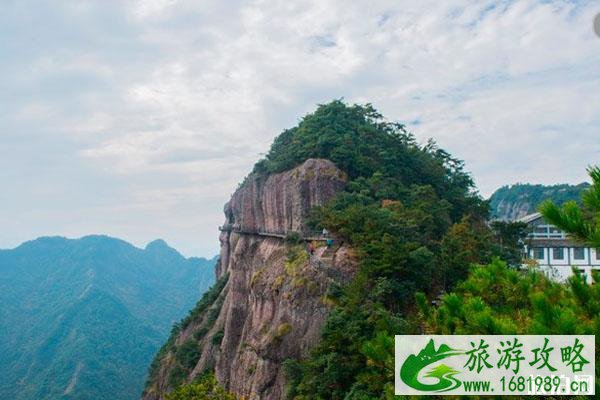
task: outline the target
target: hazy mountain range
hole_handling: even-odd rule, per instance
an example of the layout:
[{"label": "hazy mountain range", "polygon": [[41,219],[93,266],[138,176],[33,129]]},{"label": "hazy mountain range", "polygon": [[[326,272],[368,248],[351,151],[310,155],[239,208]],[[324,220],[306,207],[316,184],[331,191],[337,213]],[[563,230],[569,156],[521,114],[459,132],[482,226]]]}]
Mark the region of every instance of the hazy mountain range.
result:
[{"label": "hazy mountain range", "polygon": [[0,378],[0,398],[15,400],[68,399],[138,399],[141,392],[148,366],[153,356],[167,337],[174,322],[180,320],[214,281],[214,259],[186,258],[161,240],[154,241],[142,250],[121,240],[105,236],[88,236],[75,240],[58,237],[43,237],[23,244],[13,250],[0,250]]}]

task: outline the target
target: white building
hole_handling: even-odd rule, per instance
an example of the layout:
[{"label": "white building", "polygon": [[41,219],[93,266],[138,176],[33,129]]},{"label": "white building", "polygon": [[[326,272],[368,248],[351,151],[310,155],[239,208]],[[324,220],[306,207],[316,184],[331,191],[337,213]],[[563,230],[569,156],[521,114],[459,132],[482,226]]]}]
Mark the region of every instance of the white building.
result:
[{"label": "white building", "polygon": [[600,251],[575,242],[569,239],[565,233],[556,227],[546,222],[540,213],[534,213],[520,219],[519,221],[527,224],[530,228],[530,232],[527,239],[525,249],[528,258],[536,261],[542,270],[551,277],[560,281],[566,280],[572,273],[572,268],[577,268],[584,274],[590,283],[592,282],[591,273],[591,269],[600,270]]}]

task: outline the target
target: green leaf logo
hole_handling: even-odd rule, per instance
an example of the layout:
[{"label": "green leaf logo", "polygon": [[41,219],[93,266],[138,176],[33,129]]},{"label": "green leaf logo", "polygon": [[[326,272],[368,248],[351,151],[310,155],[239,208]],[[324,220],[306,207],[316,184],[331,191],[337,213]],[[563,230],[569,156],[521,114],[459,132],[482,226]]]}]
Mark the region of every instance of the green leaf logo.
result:
[{"label": "green leaf logo", "polygon": [[404,383],[414,389],[430,392],[445,392],[456,388],[461,385],[461,381],[454,377],[459,372],[444,364],[440,364],[433,368],[425,374],[425,377],[437,378],[437,382],[433,384],[426,384],[419,381],[418,376],[423,369],[432,364],[449,357],[464,354],[464,351],[453,349],[443,343],[436,351],[433,339],[430,339],[426,346],[420,351],[418,355],[411,354],[405,361],[400,370],[400,377]]}]

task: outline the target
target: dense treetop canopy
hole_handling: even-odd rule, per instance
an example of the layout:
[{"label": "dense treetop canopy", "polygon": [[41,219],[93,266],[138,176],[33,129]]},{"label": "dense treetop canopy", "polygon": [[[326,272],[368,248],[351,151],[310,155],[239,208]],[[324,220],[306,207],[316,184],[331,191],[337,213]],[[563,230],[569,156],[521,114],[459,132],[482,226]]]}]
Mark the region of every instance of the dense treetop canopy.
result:
[{"label": "dense treetop canopy", "polygon": [[351,180],[350,191],[355,192],[368,191],[367,195],[375,200],[388,199],[399,199],[409,191],[411,185],[426,185],[433,189],[437,196],[447,200],[452,207],[452,215],[456,220],[467,209],[481,203],[474,193],[474,184],[470,176],[463,170],[463,162],[452,157],[430,140],[423,146],[419,145],[412,134],[408,132],[402,124],[387,121],[370,105],[348,105],[339,99],[319,107],[315,112],[304,117],[296,127],[284,131],[275,139],[266,157],[255,165],[254,172],[259,174],[280,172],[293,168],[309,158],[323,158],[331,160],[341,169],[346,172]]}]

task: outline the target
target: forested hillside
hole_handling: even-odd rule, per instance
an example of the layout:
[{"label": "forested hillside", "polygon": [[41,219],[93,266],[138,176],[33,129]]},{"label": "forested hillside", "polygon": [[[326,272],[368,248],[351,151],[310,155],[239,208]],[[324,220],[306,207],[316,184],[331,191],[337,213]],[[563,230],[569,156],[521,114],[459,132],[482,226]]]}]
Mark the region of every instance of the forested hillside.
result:
[{"label": "forested hillside", "polygon": [[130,400],[139,398],[149,361],[167,336],[173,323],[183,317],[206,288],[214,282],[214,260],[195,258],[186,259],[160,239],[142,250],[120,240],[104,236],[89,236],[76,240],[54,237],[47,237],[28,242],[12,250],[0,250],[0,368],[0,398],[16,400],[69,399],[117,399]]},{"label": "forested hillside", "polygon": [[425,292],[429,297],[450,289],[467,277],[470,263],[487,261],[502,252],[493,239],[495,234],[485,224],[488,214],[485,202],[476,194],[474,184],[461,162],[439,147],[431,140],[424,146],[419,145],[412,134],[401,125],[386,121],[372,106],[346,105],[338,100],[317,109],[314,114],[306,116],[297,127],[283,132],[275,141],[265,160],[259,162],[254,170],[258,173],[280,171],[311,157],[330,159],[350,177],[347,188],[325,207],[314,210],[313,223],[316,228],[325,227],[351,243],[359,255],[360,269],[355,279],[347,287],[331,288],[328,298],[333,307],[321,335],[321,341],[306,358],[286,361],[289,396],[295,398],[353,399],[380,398],[384,395],[386,382],[393,381],[386,371],[373,375],[367,367],[368,358],[364,348],[381,335],[419,333],[420,326],[413,321],[416,292]]},{"label": "forested hillside", "polygon": [[583,190],[589,188],[589,183],[582,183],[577,185],[562,184],[552,185],[517,184],[504,186],[496,190],[490,198],[490,205],[492,218],[503,220],[515,220],[529,214],[536,212],[539,205],[545,200],[550,200],[558,204],[563,204],[570,200],[579,200]]},{"label": "forested hillside", "polygon": [[[282,397],[299,400],[314,399],[350,400],[393,399],[394,366],[393,337],[399,334],[448,333],[598,333],[598,290],[584,285],[579,277],[573,278],[568,286],[552,282],[536,271],[521,270],[519,241],[524,235],[523,224],[498,221],[488,224],[489,212],[487,203],[480,197],[461,161],[454,158],[431,141],[421,146],[402,125],[386,121],[372,106],[348,105],[340,100],[322,106],[276,138],[267,156],[256,164],[249,181],[271,179],[274,174],[291,171],[309,158],[332,160],[348,177],[345,188],[324,205],[313,209],[309,223],[314,230],[327,229],[338,241],[351,246],[358,260],[358,270],[348,284],[329,284],[323,303],[328,305],[328,315],[317,342],[304,354],[284,360],[287,393]],[[195,399],[194,393],[220,392],[223,398],[231,398],[212,378],[210,366],[198,370],[196,362],[207,348],[202,343],[188,340],[196,355],[191,364],[190,384],[177,387],[167,399]],[[216,377],[226,390],[232,389],[231,380],[220,379],[224,370],[236,367],[221,359]],[[210,351],[218,353],[220,344],[234,339],[226,328]],[[289,330],[276,337],[268,349],[276,354]],[[251,393],[252,398],[267,399],[268,384]],[[287,245],[286,267],[297,262],[291,247]],[[249,368],[243,380],[253,381],[255,369]],[[273,296],[268,290],[259,294],[266,299]],[[288,310],[292,314],[301,307],[299,303]],[[249,393],[232,387],[236,395]],[[257,330],[251,333],[260,337],[262,332]]]},{"label": "forested hillside", "polygon": [[[302,357],[285,359],[288,397],[300,399],[377,399],[385,397],[388,383],[394,379],[385,368],[374,371],[368,367],[370,357],[365,349],[378,337],[422,332],[423,325],[415,315],[417,292],[432,298],[452,289],[469,275],[470,264],[490,262],[495,255],[518,262],[518,230],[506,229],[506,224],[487,225],[488,211],[486,202],[477,195],[473,182],[460,160],[454,158],[431,141],[421,146],[401,124],[388,122],[370,105],[348,105],[339,100],[320,106],[315,112],[304,117],[298,126],[285,131],[276,138],[266,158],[257,163],[249,180],[263,180],[303,164],[308,159],[332,160],[349,177],[345,188],[324,206],[314,208],[309,222],[313,229],[332,232],[337,241],[349,244],[358,258],[359,270],[348,285],[330,285],[322,301],[330,307],[318,343]],[[220,338],[225,344],[234,339],[226,328]],[[176,390],[177,398],[189,398],[182,394],[193,392],[192,388]],[[253,369],[244,379],[253,380]],[[195,354],[202,354],[206,349],[198,348]],[[258,398],[266,398],[259,393],[253,394]],[[286,265],[294,258],[289,254]]]}]

